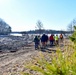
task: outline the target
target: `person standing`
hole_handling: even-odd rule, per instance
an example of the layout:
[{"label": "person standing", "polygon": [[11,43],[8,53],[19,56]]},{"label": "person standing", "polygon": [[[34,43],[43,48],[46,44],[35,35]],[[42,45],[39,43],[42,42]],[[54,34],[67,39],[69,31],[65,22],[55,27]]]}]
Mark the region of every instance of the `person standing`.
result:
[{"label": "person standing", "polygon": [[50,39],[49,37],[50,42],[50,46],[53,46],[54,44],[54,37],[51,33]]},{"label": "person standing", "polygon": [[59,39],[57,34],[55,37],[55,45],[58,45],[59,43]]},{"label": "person standing", "polygon": [[38,36],[35,36],[34,40],[35,44],[35,50],[39,49],[38,45],[39,47],[39,41]]},{"label": "person standing", "polygon": [[60,42],[63,43],[63,35],[61,33],[59,37],[60,37]]},{"label": "person standing", "polygon": [[42,48],[45,48],[46,46],[47,38],[45,34],[43,34],[41,38]]}]

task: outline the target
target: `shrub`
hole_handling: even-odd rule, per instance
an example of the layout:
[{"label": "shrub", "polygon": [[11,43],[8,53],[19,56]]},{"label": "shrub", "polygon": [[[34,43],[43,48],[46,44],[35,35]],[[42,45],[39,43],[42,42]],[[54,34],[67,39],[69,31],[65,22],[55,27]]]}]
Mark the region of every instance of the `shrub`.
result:
[{"label": "shrub", "polygon": [[[76,66],[75,68],[76,62],[76,50],[75,52],[76,45],[70,45],[72,46],[67,46],[68,50],[66,48],[64,52],[63,52],[59,49],[55,52],[57,53],[54,53],[50,54],[52,55],[48,54],[49,59],[47,61],[47,59],[44,55],[40,53],[40,56],[39,54],[40,57],[37,57],[33,58],[33,59],[30,63],[26,64],[25,63],[25,68],[27,68],[34,72],[39,73],[36,75],[76,75]],[[22,75],[34,75],[30,73],[26,74],[26,73]]]}]

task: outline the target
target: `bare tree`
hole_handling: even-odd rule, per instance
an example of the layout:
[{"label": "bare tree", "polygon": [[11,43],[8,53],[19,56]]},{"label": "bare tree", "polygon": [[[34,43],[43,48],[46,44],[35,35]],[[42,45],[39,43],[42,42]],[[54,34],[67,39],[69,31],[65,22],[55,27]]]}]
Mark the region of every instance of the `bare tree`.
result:
[{"label": "bare tree", "polygon": [[73,31],[73,26],[71,22],[68,26],[67,30],[69,31]]},{"label": "bare tree", "polygon": [[43,27],[43,25],[41,21],[39,19],[36,24],[39,30],[41,30]]},{"label": "bare tree", "polygon": [[42,33],[43,25],[43,24],[39,19],[36,24],[36,28],[38,28],[40,35]]},{"label": "bare tree", "polygon": [[69,24],[67,29],[69,30],[67,31],[72,31],[70,32],[74,31],[74,26],[76,26],[76,19],[72,19],[74,20]]}]

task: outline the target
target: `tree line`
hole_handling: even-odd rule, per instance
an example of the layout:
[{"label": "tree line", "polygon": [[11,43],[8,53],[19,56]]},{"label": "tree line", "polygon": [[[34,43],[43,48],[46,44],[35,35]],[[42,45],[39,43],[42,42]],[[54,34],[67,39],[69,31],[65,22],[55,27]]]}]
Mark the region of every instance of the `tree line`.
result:
[{"label": "tree line", "polygon": [[[61,31],[57,30],[46,30],[43,25],[43,24],[39,19],[37,22],[35,28],[35,30],[31,30],[26,32],[26,29],[23,33],[27,34],[25,33],[32,34],[40,34],[44,33],[51,34],[49,33],[54,34],[64,33],[62,34],[69,33],[73,33],[74,31],[74,26],[76,26],[76,19],[73,19],[69,24],[67,27],[67,31],[59,30]],[[0,36],[1,34],[4,35],[8,34],[13,31],[12,30],[12,29],[10,25],[6,23],[3,19],[0,18]]]}]

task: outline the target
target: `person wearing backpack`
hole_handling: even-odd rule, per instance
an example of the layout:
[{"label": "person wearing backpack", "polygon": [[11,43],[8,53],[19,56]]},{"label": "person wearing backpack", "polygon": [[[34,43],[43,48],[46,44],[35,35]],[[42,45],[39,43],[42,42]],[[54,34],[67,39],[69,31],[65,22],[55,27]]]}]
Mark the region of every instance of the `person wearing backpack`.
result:
[{"label": "person wearing backpack", "polygon": [[41,38],[42,48],[45,48],[47,44],[48,40],[48,36],[44,34],[43,34]]},{"label": "person wearing backpack", "polygon": [[35,44],[35,50],[39,49],[38,46],[39,46],[39,42],[40,42],[38,38],[38,36],[35,36],[34,40]]},{"label": "person wearing backpack", "polygon": [[60,34],[60,41],[62,44],[63,40],[63,36],[64,35]]},{"label": "person wearing backpack", "polygon": [[50,34],[52,35],[49,37],[50,42],[50,46],[53,46],[54,44],[54,35]]},{"label": "person wearing backpack", "polygon": [[59,45],[59,39],[57,34],[56,33],[55,40],[55,45]]}]

